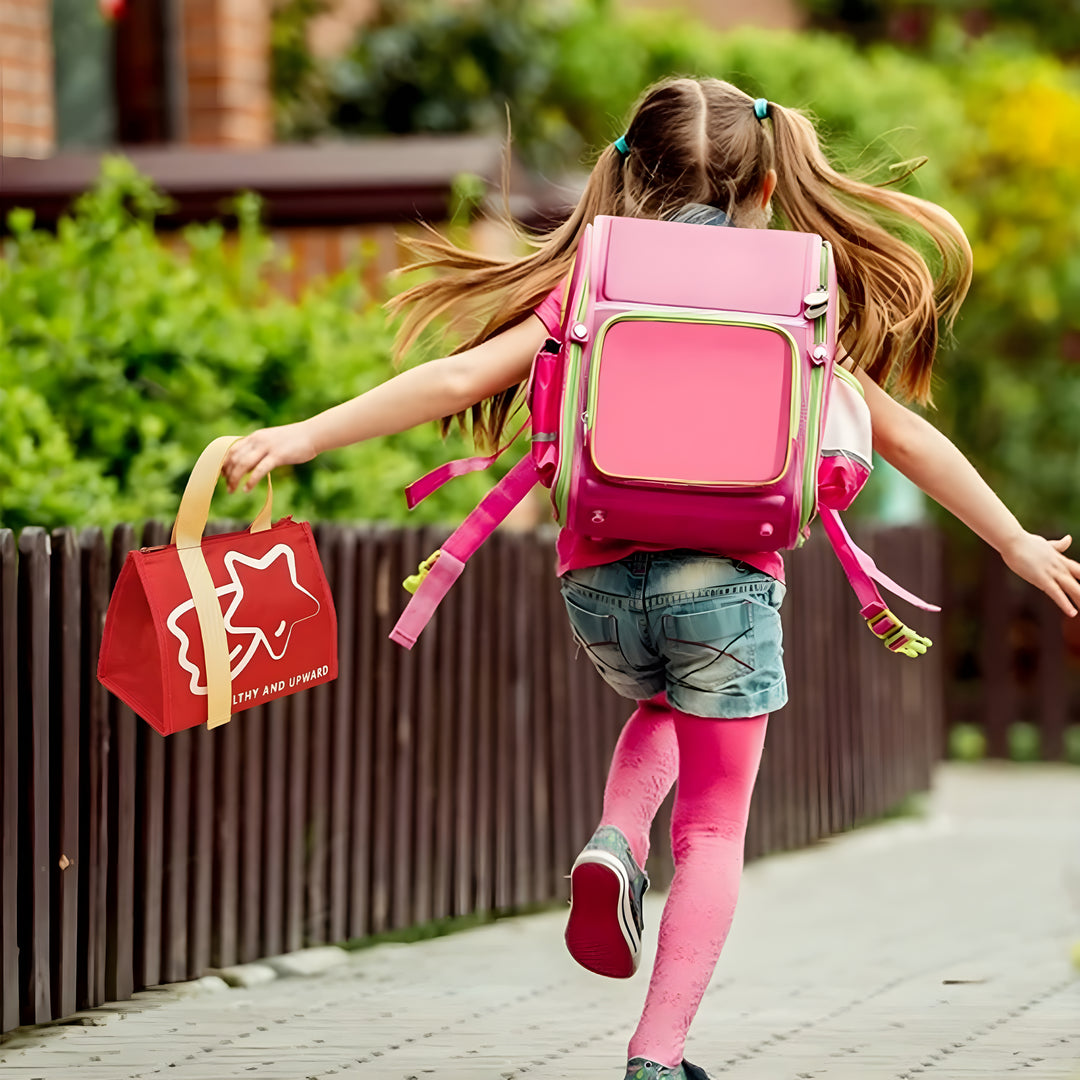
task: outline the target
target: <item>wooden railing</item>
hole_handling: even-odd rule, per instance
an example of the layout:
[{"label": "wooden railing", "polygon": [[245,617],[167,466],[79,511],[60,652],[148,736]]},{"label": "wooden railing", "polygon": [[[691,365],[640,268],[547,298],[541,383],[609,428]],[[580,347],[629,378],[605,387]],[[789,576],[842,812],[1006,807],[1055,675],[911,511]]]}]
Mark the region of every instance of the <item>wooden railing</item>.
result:
[{"label": "wooden railing", "polygon": [[[969,724],[981,732],[986,756],[1002,758],[1032,755],[1051,762],[1066,757],[1066,740],[1071,732],[1073,759],[1080,751],[1080,620],[1067,618],[1049,598],[1014,575],[991,548],[954,537],[949,543],[947,591],[944,600],[949,619],[943,659],[949,673],[947,686],[948,722],[952,725]],[[1017,732],[1017,725],[1029,730]]]},{"label": "wooden railing", "polygon": [[[550,535],[499,533],[476,557],[413,653],[386,640],[403,600],[398,583],[444,537],[436,532],[321,526],[316,535],[339,610],[341,673],[337,681],[244,713],[213,733],[202,728],[163,738],[100,687],[94,673],[110,586],[130,547],[164,542],[165,527],[153,522],[140,531],[120,525],[108,539],[98,530],[0,532],[0,1030],[59,1017],[155,985],[316,943],[339,942],[457,915],[518,909],[564,898],[568,866],[597,823],[608,756],[630,705],[607,689],[584,658],[575,659],[554,577]],[[751,822],[747,855],[797,847],[880,814],[928,784],[942,738],[941,666],[933,654],[917,663],[888,655],[861,625],[852,596],[828,547],[813,542],[791,558],[785,624],[792,703],[773,719]],[[940,543],[930,531],[903,530],[863,537],[884,566],[914,589],[940,590]],[[672,873],[664,810],[658,823],[652,877],[662,885]]]}]

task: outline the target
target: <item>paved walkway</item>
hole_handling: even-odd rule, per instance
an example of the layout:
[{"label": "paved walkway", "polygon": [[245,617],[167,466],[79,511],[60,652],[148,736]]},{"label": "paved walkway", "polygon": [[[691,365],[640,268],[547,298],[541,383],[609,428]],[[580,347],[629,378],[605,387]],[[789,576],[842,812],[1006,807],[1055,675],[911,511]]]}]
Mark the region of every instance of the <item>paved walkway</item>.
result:
[{"label": "paved walkway", "polygon": [[[688,1055],[724,1080],[903,1080],[978,1077],[1080,1080],[1080,974],[1069,964],[1069,946],[1080,938],[1080,771],[1074,767],[944,767],[927,817],[875,826],[793,855],[770,858],[749,866],[733,933],[691,1035]],[[60,1027],[19,1033],[0,1048],[2,1078],[184,1080],[369,1078],[373,1080],[616,1080],[645,986],[646,972],[624,982],[602,981],[576,968],[561,949],[562,913],[514,919],[419,945],[389,945],[351,955],[348,963],[324,975],[185,999],[160,991],[112,1009],[117,1018],[102,1026]],[[646,901],[647,926],[654,927],[661,903],[653,896]]]}]

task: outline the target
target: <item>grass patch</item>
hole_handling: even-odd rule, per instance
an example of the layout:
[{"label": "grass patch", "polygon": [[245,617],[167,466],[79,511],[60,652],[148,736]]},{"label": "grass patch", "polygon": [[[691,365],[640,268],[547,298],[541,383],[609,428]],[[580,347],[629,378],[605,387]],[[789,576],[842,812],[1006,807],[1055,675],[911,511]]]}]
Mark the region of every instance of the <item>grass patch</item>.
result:
[{"label": "grass patch", "polygon": [[1014,722],[1008,727],[1007,736],[1010,760],[1017,762],[1035,762],[1042,760],[1041,741],[1041,731],[1034,725],[1027,722]]},{"label": "grass patch", "polygon": [[1075,765],[1080,765],[1080,724],[1072,724],[1064,731],[1064,759],[1068,762]]},{"label": "grass patch", "polygon": [[496,922],[502,919],[541,913],[553,910],[563,905],[562,900],[539,903],[503,909],[483,911],[433,920],[417,925],[391,930],[368,936],[350,939],[340,945],[349,951],[357,951],[389,943],[417,943],[473,929]]},{"label": "grass patch", "polygon": [[921,819],[927,817],[930,792],[914,792],[906,796],[900,801],[877,815],[858,820],[850,829],[844,830],[842,834],[847,834],[863,828],[892,821],[908,819]]},{"label": "grass patch", "polygon": [[[883,812],[877,821],[886,821],[915,818],[923,818],[927,817],[930,794],[929,792],[913,792],[896,804]],[[872,822],[864,822],[861,824],[868,824]]]},{"label": "grass patch", "polygon": [[948,757],[952,760],[972,762],[982,760],[986,757],[987,739],[981,726],[969,723],[959,723],[952,726],[948,733]]}]

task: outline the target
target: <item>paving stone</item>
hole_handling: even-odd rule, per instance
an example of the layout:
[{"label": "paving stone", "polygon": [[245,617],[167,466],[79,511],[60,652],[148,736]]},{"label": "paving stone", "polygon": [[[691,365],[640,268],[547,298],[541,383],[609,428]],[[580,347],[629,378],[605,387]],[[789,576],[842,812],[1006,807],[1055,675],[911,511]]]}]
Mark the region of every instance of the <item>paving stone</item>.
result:
[{"label": "paving stone", "polygon": [[310,976],[322,974],[347,963],[348,955],[344,949],[336,946],[324,946],[303,949],[261,961],[280,977],[303,976]]},{"label": "paving stone", "polygon": [[222,979],[215,975],[207,975],[197,979],[188,981],[160,984],[150,988],[150,992],[155,992],[167,997],[172,996],[178,998],[197,998],[217,994],[228,989],[228,984]]},{"label": "paving stone", "polygon": [[[1041,767],[943,767],[924,818],[874,826],[797,853],[763,859],[748,866],[733,930],[691,1033],[687,1054],[719,1080],[1006,1080],[1015,1073],[1033,1080],[1080,1080],[1080,981],[1069,951],[1080,932],[1080,769]],[[635,980],[600,980],[577,968],[561,948],[564,911],[506,920],[432,941],[336,954],[335,966],[300,984],[292,978],[202,996],[182,997],[172,988],[154,989],[106,1027],[22,1029],[0,1047],[0,1075],[48,1080],[237,1080],[621,1080],[626,1043],[641,1008],[663,897],[646,895],[647,955]]]},{"label": "paving stone", "polygon": [[269,963],[259,962],[253,962],[217,969],[212,973],[219,977],[229,986],[235,988],[248,988],[263,985],[273,981],[280,976]]}]

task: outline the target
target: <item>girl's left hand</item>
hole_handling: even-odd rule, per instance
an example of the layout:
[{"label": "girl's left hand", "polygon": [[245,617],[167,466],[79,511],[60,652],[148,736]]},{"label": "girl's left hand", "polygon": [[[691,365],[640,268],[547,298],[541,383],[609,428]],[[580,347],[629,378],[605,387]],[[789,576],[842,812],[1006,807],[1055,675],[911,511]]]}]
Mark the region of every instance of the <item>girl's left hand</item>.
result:
[{"label": "girl's left hand", "polygon": [[1054,541],[1026,531],[1000,551],[1003,559],[1012,571],[1044,592],[1070,617],[1076,616],[1080,603],[1080,563],[1063,555],[1073,541],[1070,534]]}]

